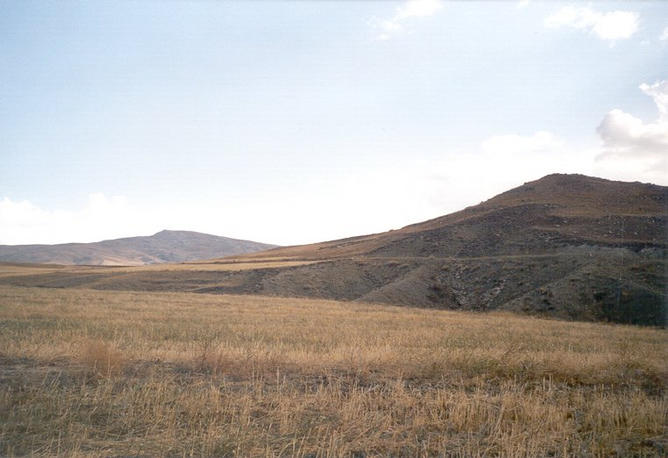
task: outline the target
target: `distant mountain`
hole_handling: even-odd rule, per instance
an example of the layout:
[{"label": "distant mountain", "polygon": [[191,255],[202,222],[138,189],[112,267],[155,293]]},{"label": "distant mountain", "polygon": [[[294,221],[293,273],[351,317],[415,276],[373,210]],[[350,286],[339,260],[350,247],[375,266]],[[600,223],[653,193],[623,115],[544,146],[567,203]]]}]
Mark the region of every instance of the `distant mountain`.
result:
[{"label": "distant mountain", "polygon": [[242,254],[260,251],[276,247],[272,245],[188,231],[174,231],[164,230],[151,236],[130,237],[91,243],[73,243],[50,245],[0,245],[0,261],[7,262],[34,263],[45,263],[75,265],[138,265],[173,262],[180,262]]}]

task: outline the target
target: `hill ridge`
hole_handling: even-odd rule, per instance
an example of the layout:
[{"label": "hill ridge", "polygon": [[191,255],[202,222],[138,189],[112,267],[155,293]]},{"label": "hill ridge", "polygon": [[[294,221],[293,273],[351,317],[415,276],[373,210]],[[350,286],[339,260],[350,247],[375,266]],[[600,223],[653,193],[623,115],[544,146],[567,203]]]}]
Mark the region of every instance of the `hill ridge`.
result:
[{"label": "hill ridge", "polygon": [[141,265],[159,263],[193,261],[217,255],[222,256],[236,255],[273,248],[274,245],[239,239],[217,236],[193,231],[173,230],[162,230],[152,235],[116,238],[87,243],[75,242],[58,244],[0,245],[0,261],[13,262],[85,265]]}]

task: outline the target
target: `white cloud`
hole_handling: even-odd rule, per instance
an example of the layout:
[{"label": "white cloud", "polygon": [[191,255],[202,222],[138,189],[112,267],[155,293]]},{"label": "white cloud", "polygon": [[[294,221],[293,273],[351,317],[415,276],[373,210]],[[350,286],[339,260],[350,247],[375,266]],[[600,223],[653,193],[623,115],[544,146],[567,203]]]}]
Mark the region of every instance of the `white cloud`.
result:
[{"label": "white cloud", "polygon": [[407,21],[415,18],[419,18],[431,16],[440,10],[443,6],[442,0],[408,0],[395,9],[395,13],[390,19],[375,19],[370,22],[379,32],[376,39],[383,40],[388,40],[395,34],[404,30],[404,26]]},{"label": "white cloud", "polygon": [[581,7],[567,6],[554,13],[545,19],[545,25],[550,28],[569,27],[587,31],[597,36],[601,39],[613,42],[616,40],[629,38],[638,30],[639,16],[638,12],[626,11],[599,12],[587,7]]},{"label": "white cloud", "polygon": [[617,108],[606,114],[597,131],[602,142],[598,144],[572,144],[551,132],[541,131],[528,135],[509,134],[493,136],[482,142],[478,153],[451,157],[439,167],[458,193],[478,195],[475,186],[481,186],[489,197],[516,184],[536,179],[550,173],[578,173],[618,180],[651,182],[664,185],[668,185],[668,80],[647,84],[640,84],[639,89],[645,94],[651,97],[657,106],[658,118],[651,122],[645,122]]},{"label": "white cloud", "polygon": [[530,1],[531,0],[519,0],[516,4],[516,8],[521,9],[525,8],[529,5]]},{"label": "white cloud", "polygon": [[668,123],[664,121],[659,121],[652,123],[647,123],[619,109],[615,109],[606,114],[600,125],[598,126],[597,131],[603,142],[605,155],[631,155],[640,156],[645,155],[668,154]]},{"label": "white cloud", "polygon": [[663,29],[662,33],[659,38],[661,42],[662,41],[668,41],[668,27],[667,27]]},{"label": "white cloud", "polygon": [[665,120],[668,118],[668,80],[663,80],[650,85],[644,83],[639,86],[639,89],[652,98],[656,105],[658,110],[660,119]]},{"label": "white cloud", "polygon": [[560,172],[567,173],[581,171],[587,160],[575,151],[567,148],[565,142],[552,133],[545,131],[540,131],[529,135],[510,134],[493,136],[481,142],[478,150],[470,153],[449,154],[434,170],[439,171],[442,177],[440,190],[436,188],[434,200],[441,203],[442,207],[451,212],[490,198],[497,194],[520,185],[525,182],[534,180],[551,173]]},{"label": "white cloud", "polygon": [[45,210],[28,201],[15,201],[6,196],[0,200],[0,243],[7,244],[86,242],[125,236],[137,235],[137,230],[145,232],[147,228],[142,222],[141,213],[129,206],[127,200],[121,196],[108,197],[99,193],[89,194],[86,206],[77,210]]},{"label": "white cloud", "polygon": [[[46,209],[27,200],[16,200],[9,197],[0,198],[0,244],[50,244],[76,242],[92,242],[109,239],[153,234],[164,229],[189,230],[236,238],[275,243],[298,242],[290,238],[295,228],[273,226],[269,231],[265,221],[282,221],[281,206],[271,208],[261,207],[258,203],[229,198],[197,203],[185,203],[166,201],[158,205],[133,203],[124,196],[106,196],[100,193],[88,194],[87,202],[79,208],[67,209]],[[294,195],[293,199],[299,202],[300,196]],[[307,212],[307,208],[299,208],[300,211]],[[309,202],[310,207],[316,202]]]},{"label": "white cloud", "polygon": [[413,17],[425,17],[430,16],[442,8],[442,2],[439,0],[408,0],[401,6],[397,8],[395,19],[402,20]]},{"label": "white cloud", "polygon": [[600,161],[612,158],[642,159],[650,169],[665,169],[668,155],[668,81],[660,81],[651,85],[642,84],[638,87],[647,95],[653,98],[658,110],[658,117],[655,121],[647,123],[638,118],[619,109],[614,109],[607,113],[598,127],[597,131],[603,143],[602,153],[598,156]]}]

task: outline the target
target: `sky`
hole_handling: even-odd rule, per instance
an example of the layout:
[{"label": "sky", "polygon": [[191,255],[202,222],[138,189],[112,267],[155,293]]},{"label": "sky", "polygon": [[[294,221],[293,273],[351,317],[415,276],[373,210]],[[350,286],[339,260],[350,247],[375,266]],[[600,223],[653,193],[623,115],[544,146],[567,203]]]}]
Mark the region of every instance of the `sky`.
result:
[{"label": "sky", "polygon": [[123,1],[61,2],[0,0],[0,244],[85,242],[155,233],[163,229],[189,230],[283,245],[301,244],[385,231],[453,212],[550,173],[578,173],[611,179],[668,185],[668,2],[410,1]]}]

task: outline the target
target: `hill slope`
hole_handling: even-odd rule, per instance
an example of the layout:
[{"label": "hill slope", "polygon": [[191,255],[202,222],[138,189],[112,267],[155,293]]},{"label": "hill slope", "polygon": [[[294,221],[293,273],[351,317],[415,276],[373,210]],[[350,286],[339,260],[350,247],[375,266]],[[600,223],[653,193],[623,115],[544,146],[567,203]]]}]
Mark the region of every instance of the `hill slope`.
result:
[{"label": "hill slope", "polygon": [[76,265],[137,265],[172,262],[180,262],[208,258],[215,256],[229,256],[264,250],[275,247],[267,244],[235,239],[188,231],[172,231],[164,230],[151,236],[143,236],[117,239],[91,243],[74,243],[51,245],[18,245],[14,246],[0,245],[0,261],[8,262],[69,264]]}]

